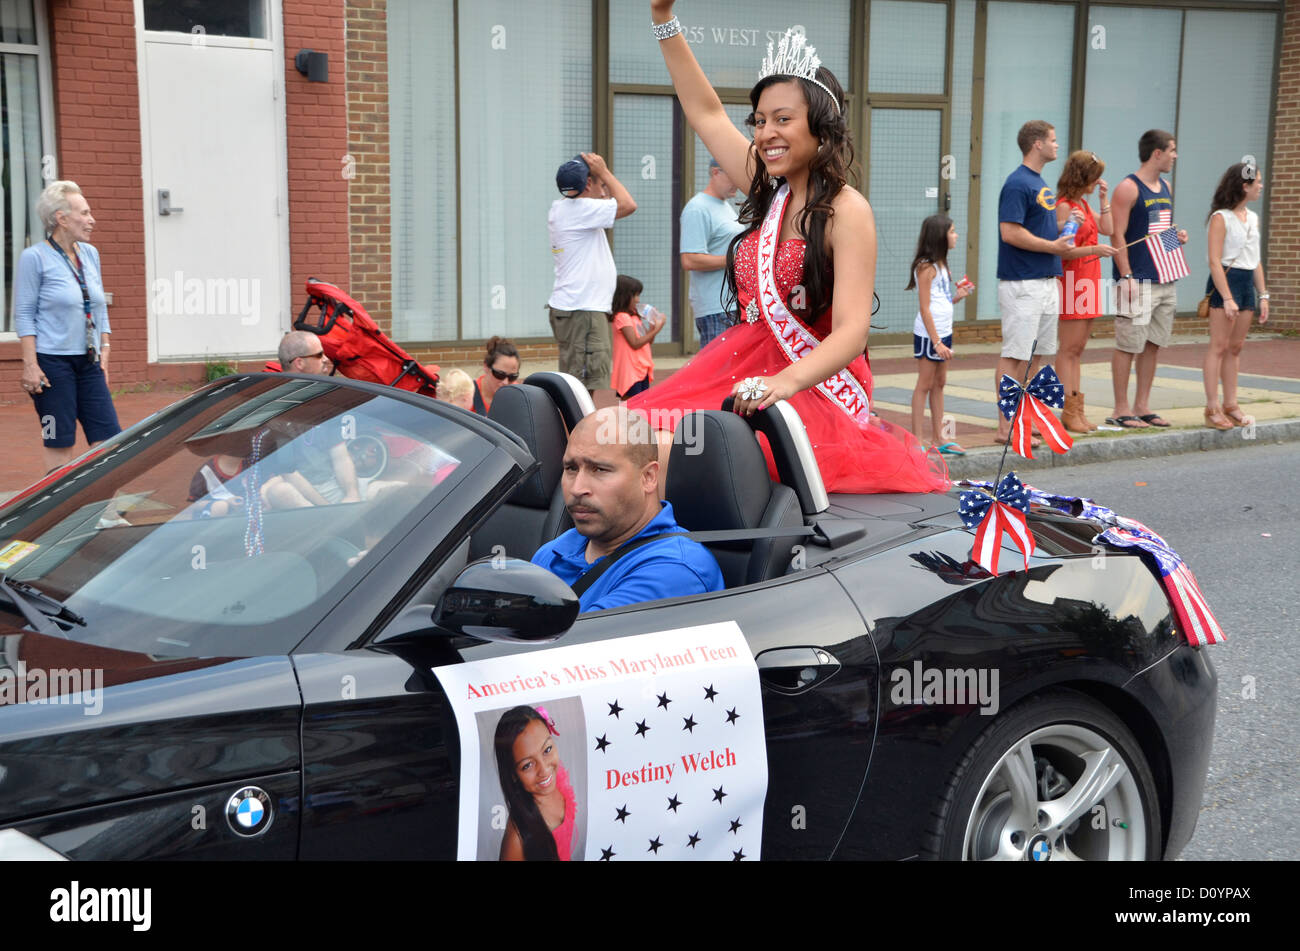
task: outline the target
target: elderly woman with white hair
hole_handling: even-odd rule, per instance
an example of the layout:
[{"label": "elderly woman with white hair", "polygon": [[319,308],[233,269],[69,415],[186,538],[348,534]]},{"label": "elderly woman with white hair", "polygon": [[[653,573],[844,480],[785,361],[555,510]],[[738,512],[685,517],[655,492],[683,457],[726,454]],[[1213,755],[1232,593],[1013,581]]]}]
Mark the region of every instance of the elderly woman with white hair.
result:
[{"label": "elderly woman with white hair", "polygon": [[87,441],[91,447],[121,431],[108,387],[109,325],[98,251],[88,242],[95,223],[88,203],[75,181],[55,181],[45,188],[35,206],[49,237],[23,251],[19,261],[14,291],[15,323],[23,354],[22,387],[32,398],[41,425],[46,466],[53,470],[75,457],[76,424],[79,419]]}]

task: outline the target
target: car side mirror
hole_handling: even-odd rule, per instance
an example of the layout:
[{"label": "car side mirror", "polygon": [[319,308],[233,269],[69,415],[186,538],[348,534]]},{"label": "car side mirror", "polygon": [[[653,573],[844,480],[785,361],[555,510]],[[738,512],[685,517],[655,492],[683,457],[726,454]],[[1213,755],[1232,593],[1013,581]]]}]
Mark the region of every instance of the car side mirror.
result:
[{"label": "car side mirror", "polygon": [[579,600],[570,587],[549,571],[522,560],[497,556],[476,561],[465,568],[439,599],[432,614],[433,624],[439,629],[484,640],[521,643],[536,643],[556,640],[571,627],[580,610]]}]

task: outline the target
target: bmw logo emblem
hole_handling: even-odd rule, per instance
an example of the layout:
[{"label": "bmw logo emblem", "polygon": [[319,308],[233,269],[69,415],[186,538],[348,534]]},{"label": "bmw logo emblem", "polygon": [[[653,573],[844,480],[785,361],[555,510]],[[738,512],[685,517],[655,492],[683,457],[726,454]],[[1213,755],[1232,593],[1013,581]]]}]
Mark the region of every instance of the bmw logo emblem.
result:
[{"label": "bmw logo emblem", "polygon": [[1029,849],[1029,859],[1035,862],[1045,862],[1051,860],[1052,849],[1049,841],[1044,835],[1038,835],[1031,841]]},{"label": "bmw logo emblem", "polygon": [[271,796],[259,787],[247,786],[237,791],[226,804],[226,817],[231,830],[240,835],[249,837],[259,835],[267,830],[273,821],[273,809]]}]

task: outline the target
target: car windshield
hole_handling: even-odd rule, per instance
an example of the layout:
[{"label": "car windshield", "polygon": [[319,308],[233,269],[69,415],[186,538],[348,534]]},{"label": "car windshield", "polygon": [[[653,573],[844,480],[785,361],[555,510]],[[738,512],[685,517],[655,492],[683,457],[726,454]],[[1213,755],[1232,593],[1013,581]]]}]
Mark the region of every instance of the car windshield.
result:
[{"label": "car windshield", "polygon": [[[230,656],[288,652],[382,552],[390,533],[395,540],[493,450],[493,444],[429,401],[428,408],[323,379],[307,380],[268,375],[240,378],[196,394],[105,443],[101,452],[49,487],[0,511],[0,572],[58,599],[86,621],[66,633],[71,639],[155,655]],[[7,596],[0,596],[0,619],[21,626],[21,615]]]}]

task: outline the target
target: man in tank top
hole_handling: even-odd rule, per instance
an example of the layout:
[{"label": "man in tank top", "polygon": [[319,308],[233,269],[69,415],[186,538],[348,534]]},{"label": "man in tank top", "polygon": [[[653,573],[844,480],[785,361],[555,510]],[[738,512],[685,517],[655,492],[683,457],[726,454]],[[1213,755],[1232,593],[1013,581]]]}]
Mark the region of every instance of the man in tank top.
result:
[{"label": "man in tank top", "polygon": [[[1105,422],[1127,428],[1167,427],[1171,425],[1151,409],[1149,403],[1160,347],[1169,345],[1176,308],[1176,282],[1163,283],[1144,239],[1162,212],[1168,212],[1168,220],[1174,223],[1172,191],[1164,175],[1171,172],[1177,155],[1174,136],[1165,130],[1153,129],[1143,133],[1138,144],[1140,167],[1116,188],[1112,198],[1113,228],[1112,243],[1117,252],[1112,259],[1116,284],[1115,350],[1111,361],[1115,412]],[[1128,380],[1136,357],[1137,382],[1133,404],[1128,402]],[[1184,245],[1188,239],[1186,230],[1177,230],[1178,241]]]}]

